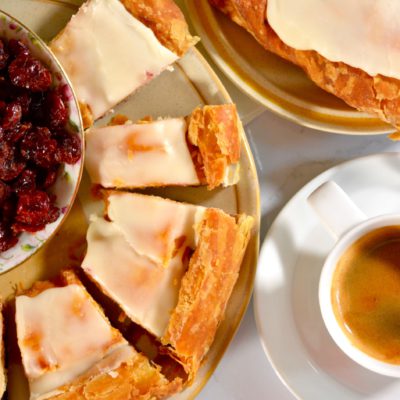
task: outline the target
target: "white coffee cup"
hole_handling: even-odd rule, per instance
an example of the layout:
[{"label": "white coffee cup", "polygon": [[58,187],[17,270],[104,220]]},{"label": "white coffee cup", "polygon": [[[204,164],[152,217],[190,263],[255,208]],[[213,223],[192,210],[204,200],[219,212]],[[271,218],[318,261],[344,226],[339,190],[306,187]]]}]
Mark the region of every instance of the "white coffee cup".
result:
[{"label": "white coffee cup", "polygon": [[400,225],[400,214],[383,215],[371,218],[367,218],[354,204],[340,187],[332,181],[328,181],[319,187],[308,197],[308,201],[323,223],[333,235],[337,241],[326,259],[321,273],[319,287],[319,303],[324,322],[331,336],[341,350],[357,363],[370,370],[387,376],[400,377],[400,365],[393,364],[381,361],[370,356],[362,351],[352,343],[351,339],[345,334],[335,316],[331,296],[333,278],[339,259],[348,248],[358,239],[375,229],[393,225]]}]

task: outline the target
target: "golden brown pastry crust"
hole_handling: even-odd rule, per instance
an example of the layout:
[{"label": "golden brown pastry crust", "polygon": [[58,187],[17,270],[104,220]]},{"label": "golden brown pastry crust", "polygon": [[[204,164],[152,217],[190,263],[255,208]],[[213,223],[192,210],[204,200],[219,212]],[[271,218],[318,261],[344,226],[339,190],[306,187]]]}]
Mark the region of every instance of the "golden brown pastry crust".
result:
[{"label": "golden brown pastry crust", "polygon": [[253,218],[241,215],[238,220],[216,209],[207,209],[200,230],[199,242],[190,260],[189,267],[182,280],[177,306],[172,313],[165,335],[162,339],[162,343],[170,347],[172,356],[183,365],[189,377],[189,382],[193,380],[202,360],[212,344],[218,327],[223,318],[227,303],[238,277],[241,264],[248,243],[253,222]]},{"label": "golden brown pastry crust", "polygon": [[185,18],[178,6],[171,0],[120,0],[127,10],[136,18],[152,30],[162,45],[163,45],[176,54],[181,56],[192,46],[200,40],[190,34]]},{"label": "golden brown pastry crust", "polygon": [[223,183],[227,169],[229,165],[238,163],[240,158],[240,148],[241,134],[239,128],[240,123],[235,104],[227,104],[225,105],[207,105],[202,108],[196,108],[188,118],[188,140],[191,153],[201,183],[207,183],[209,191],[219,186]]},{"label": "golden brown pastry crust", "polygon": [[225,13],[234,21],[251,33],[264,48],[301,67],[314,82],[323,89],[342,99],[351,106],[359,110],[373,114],[395,126],[400,127],[400,80],[379,75],[372,77],[360,69],[352,67],[344,63],[330,61],[314,51],[306,51],[296,50],[286,45],[271,28],[265,18],[267,4],[267,0],[209,0],[211,4]]},{"label": "golden brown pastry crust", "polygon": [[[148,400],[163,399],[182,390],[182,379],[176,379],[171,382],[166,379],[160,371],[160,368],[152,364],[144,355],[137,353],[134,357],[127,362],[122,363],[119,367],[112,371],[112,373],[97,371],[94,369],[76,379],[72,383],[63,386],[58,389],[61,393],[48,398],[50,400]],[[22,294],[33,297],[48,289],[55,287],[59,287],[76,284],[84,288],[81,282],[73,270],[65,270],[53,281],[41,281],[37,282],[28,290]],[[103,311],[97,303],[88,296],[98,308],[105,319],[106,317]],[[114,328],[115,337],[119,340],[121,334]]]}]

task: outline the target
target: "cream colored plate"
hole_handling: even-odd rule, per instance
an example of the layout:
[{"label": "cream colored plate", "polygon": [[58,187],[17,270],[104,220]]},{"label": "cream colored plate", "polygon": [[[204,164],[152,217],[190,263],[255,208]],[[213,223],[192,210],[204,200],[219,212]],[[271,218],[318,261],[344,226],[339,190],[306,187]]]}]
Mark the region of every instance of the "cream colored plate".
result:
[{"label": "cream colored plate", "polygon": [[394,132],[393,128],[379,120],[366,114],[358,112],[349,107],[345,103],[314,85],[299,68],[268,52],[261,47],[252,36],[210,5],[207,0],[185,0],[186,9],[205,47],[214,61],[239,88],[272,111],[299,124],[319,130],[352,135],[380,134]]},{"label": "cream colored plate", "polygon": [[[211,206],[219,207],[230,213],[246,213],[255,217],[257,222],[241,270],[240,276],[229,303],[225,318],[220,327],[214,343],[193,385],[181,394],[174,397],[175,400],[194,398],[204,385],[213,372],[232,338],[246,309],[252,290],[257,261],[259,238],[259,190],[255,166],[247,140],[243,136],[242,149],[242,169],[240,182],[236,187],[216,190],[209,192],[203,188],[187,188],[163,190],[157,192],[175,199]],[[230,98],[221,83],[197,50],[192,50],[175,66],[172,72],[167,71],[115,109],[116,112],[124,113],[134,120],[150,114],[154,116],[179,116],[188,114],[199,104],[217,104],[230,102]],[[90,188],[87,178],[83,178],[79,198],[60,232],[32,258],[22,265],[0,276],[0,296],[5,297],[11,294],[16,286],[29,287],[34,281],[56,275],[61,268],[79,264],[85,249],[85,237],[87,225],[88,199]],[[1,0],[0,8],[16,17],[47,40],[53,37],[67,22],[82,1],[76,0]],[[24,400],[27,396],[20,394],[24,384],[21,376],[11,375],[11,387],[9,399]],[[11,373],[16,369],[11,367]]]}]

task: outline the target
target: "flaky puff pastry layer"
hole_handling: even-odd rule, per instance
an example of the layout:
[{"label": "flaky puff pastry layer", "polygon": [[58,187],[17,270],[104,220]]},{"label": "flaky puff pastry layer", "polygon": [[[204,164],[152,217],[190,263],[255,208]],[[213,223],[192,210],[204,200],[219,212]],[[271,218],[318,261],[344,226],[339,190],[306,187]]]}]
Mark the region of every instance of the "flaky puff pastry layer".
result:
[{"label": "flaky puff pastry layer", "polygon": [[360,69],[352,67],[342,62],[333,62],[325,58],[315,51],[307,51],[297,50],[284,44],[266,21],[266,14],[267,0],[209,0],[211,4],[225,13],[234,21],[248,31],[264,48],[301,67],[318,86],[343,100],[348,104],[356,109],[376,115],[381,119],[399,128],[400,124],[400,80],[380,75],[372,76]]},{"label": "flaky puff pastry layer", "polygon": [[199,242],[190,260],[189,267],[182,280],[177,306],[172,313],[166,333],[162,339],[162,343],[169,346],[172,356],[182,364],[189,377],[189,383],[193,380],[202,361],[213,341],[218,327],[223,318],[228,301],[238,277],[240,268],[250,236],[251,229],[253,225],[253,218],[242,215],[236,219],[216,209],[207,209],[200,230],[200,237]]},{"label": "flaky puff pastry layer", "polygon": [[[102,371],[95,366],[69,384],[59,387],[54,395],[45,398],[51,400],[143,400],[163,399],[182,390],[182,383],[180,379],[176,379],[171,382],[166,379],[161,373],[159,368],[155,366],[143,355],[135,352],[134,356],[112,371]],[[61,287],[74,284],[83,287],[82,283],[73,270],[65,270],[53,281],[36,282],[32,288],[22,293],[27,296],[34,297],[48,289],[56,287]],[[102,309],[88,296],[91,301],[95,304],[102,316],[106,319]],[[122,336],[115,328],[114,333],[117,339]]]},{"label": "flaky puff pastry layer", "polygon": [[182,56],[192,46],[199,40],[190,34],[185,18],[178,6],[171,0],[120,0],[121,2],[130,13],[153,31],[160,43],[176,54]]},{"label": "flaky puff pastry layer", "polygon": [[197,170],[199,178],[201,182],[207,184],[209,191],[215,188],[223,183],[227,170],[230,165],[238,163],[240,158],[241,129],[241,123],[238,116],[235,104],[226,104],[224,105],[208,105],[201,108],[196,108],[188,118],[188,139],[191,150],[192,158]]}]

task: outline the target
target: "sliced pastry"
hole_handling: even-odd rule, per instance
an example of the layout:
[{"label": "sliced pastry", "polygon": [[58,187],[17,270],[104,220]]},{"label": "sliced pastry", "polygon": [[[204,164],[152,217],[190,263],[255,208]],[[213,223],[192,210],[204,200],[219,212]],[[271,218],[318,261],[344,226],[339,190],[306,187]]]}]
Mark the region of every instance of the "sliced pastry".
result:
[{"label": "sliced pastry", "polygon": [[64,29],[50,44],[51,49],[60,61],[71,80],[80,104],[85,127],[87,127],[138,88],[159,74],[187,51],[198,40],[190,35],[184,16],[172,0],[88,0],[81,7]]},{"label": "sliced pastry", "polygon": [[137,353],[122,336],[120,332],[112,327],[100,308],[90,296],[72,271],[65,271],[57,281],[38,282],[25,294],[16,297],[16,316],[17,336],[24,369],[29,382],[31,400],[47,399],[68,400],[76,399],[89,400],[111,400],[160,399],[180,390],[181,384],[179,380],[170,383],[142,354]]},{"label": "sliced pastry", "polygon": [[393,1],[325,0],[209,0],[211,4],[230,16],[230,18],[250,32],[264,48],[300,66],[318,86],[342,99],[351,106],[363,111],[372,113],[395,126],[400,128],[400,49],[397,38],[400,27],[400,2]]},{"label": "sliced pastry", "polygon": [[183,366],[191,381],[211,344],[238,276],[240,267],[250,235],[253,219],[244,215],[236,217],[229,216],[221,210],[186,204],[151,196],[120,192],[108,192],[106,218],[97,218],[90,224],[87,235],[88,250],[81,267],[85,272],[107,296],[117,303],[128,318],[148,331],[164,345],[168,353]]},{"label": "sliced pastry", "polygon": [[221,185],[226,186],[236,184],[239,178],[239,166],[241,135],[243,129],[234,104],[198,107],[189,117],[163,119],[152,121],[143,121],[135,124],[131,123],[90,129],[86,135],[86,167],[93,182],[107,188],[138,188],[177,185],[185,186],[192,185],[208,185],[209,190]]}]

